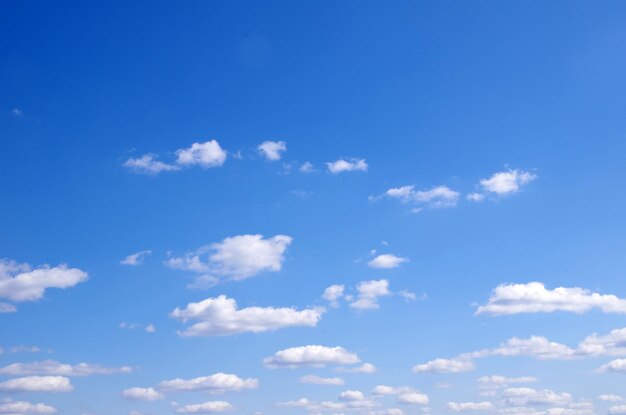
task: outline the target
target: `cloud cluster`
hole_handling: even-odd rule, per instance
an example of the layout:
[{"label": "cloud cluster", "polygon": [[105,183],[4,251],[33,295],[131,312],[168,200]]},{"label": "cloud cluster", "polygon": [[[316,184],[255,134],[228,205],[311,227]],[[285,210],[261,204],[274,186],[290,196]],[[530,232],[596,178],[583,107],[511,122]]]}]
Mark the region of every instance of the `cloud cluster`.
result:
[{"label": "cloud cluster", "polygon": [[318,367],[323,367],[329,365],[352,365],[360,362],[359,356],[339,346],[331,347],[316,345],[308,345],[306,346],[294,347],[278,351],[272,356],[264,359],[264,363],[267,367],[274,368]]},{"label": "cloud cluster", "polygon": [[199,166],[203,168],[219,167],[223,165],[227,157],[227,153],[216,140],[208,140],[210,141],[194,143],[189,147],[179,149],[175,152],[176,158],[173,163],[165,163],[158,160],[156,155],[149,153],[136,158],[129,158],[123,165],[135,173],[155,175],[162,172],[168,172],[180,170],[182,167]]},{"label": "cloud cluster", "polygon": [[239,309],[235,300],[221,295],[215,298],[208,298],[200,302],[190,303],[184,308],[177,308],[171,312],[171,316],[184,322],[191,320],[199,320],[195,323],[180,333],[183,337],[200,336],[222,336],[248,332],[257,333],[275,330],[288,327],[312,327],[316,326],[324,312],[324,308],[315,308],[298,311],[292,308],[258,307],[250,307]]},{"label": "cloud cluster", "polygon": [[360,171],[364,172],[368,170],[368,165],[365,159],[359,159],[355,158],[343,159],[344,158],[331,162],[327,162],[326,164],[329,172],[333,174],[338,174],[343,172]]}]

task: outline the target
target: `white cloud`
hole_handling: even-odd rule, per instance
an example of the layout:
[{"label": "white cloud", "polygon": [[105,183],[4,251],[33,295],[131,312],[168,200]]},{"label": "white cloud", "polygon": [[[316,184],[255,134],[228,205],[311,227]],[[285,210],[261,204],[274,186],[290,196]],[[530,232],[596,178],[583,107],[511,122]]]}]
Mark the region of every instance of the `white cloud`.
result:
[{"label": "white cloud", "polygon": [[598,395],[598,400],[608,402],[613,402],[622,401],[623,399],[622,397],[617,395],[611,394],[603,394],[599,396]]},{"label": "white cloud", "polygon": [[73,390],[73,387],[67,377],[59,376],[27,376],[23,377],[12,379],[0,383],[0,391],[7,392],[69,392]]},{"label": "white cloud", "polygon": [[399,295],[407,301],[415,301],[417,298],[416,294],[407,290],[402,290],[396,293]]},{"label": "white cloud", "polygon": [[121,261],[120,260],[120,264],[134,266],[141,265],[146,257],[152,253],[152,251],[150,250],[145,250],[127,256],[126,258]]},{"label": "white cloud", "polygon": [[493,193],[499,195],[504,195],[514,193],[520,190],[525,185],[536,179],[538,175],[517,169],[508,169],[510,170],[495,173],[489,178],[480,180],[480,185],[485,192]]},{"label": "white cloud", "polygon": [[447,408],[455,412],[480,411],[492,410],[494,407],[493,403],[485,401],[482,402],[459,402],[461,403],[454,402],[450,402],[447,404]]},{"label": "white cloud", "polygon": [[345,383],[344,379],[337,377],[333,377],[327,378],[321,377],[314,375],[307,375],[300,378],[298,382],[306,384],[327,385],[344,385]]},{"label": "white cloud", "polygon": [[614,406],[611,406],[609,409],[609,413],[613,415],[619,415],[626,414],[626,405],[618,405]]},{"label": "white cloud", "polygon": [[23,401],[8,401],[10,402],[0,403],[0,414],[22,415],[27,414],[53,414],[57,412],[57,411],[54,407],[40,403],[34,404],[29,402]]},{"label": "white cloud", "polygon": [[358,295],[356,300],[350,303],[350,307],[362,310],[367,309],[375,309],[379,308],[378,299],[379,297],[392,295],[389,289],[389,285],[388,280],[380,280],[362,281],[357,286]]},{"label": "white cloud", "polygon": [[572,396],[568,393],[557,393],[551,390],[537,390],[530,388],[509,388],[504,390],[501,396],[505,401],[507,405],[516,406],[551,405],[556,405],[565,404],[571,402]]},{"label": "white cloud", "polygon": [[475,366],[472,360],[468,359],[443,359],[439,358],[428,362],[424,364],[419,364],[413,367],[413,372],[418,373],[456,373],[474,370]]},{"label": "white cloud", "polygon": [[161,172],[174,171],[180,170],[180,167],[162,162],[157,160],[155,155],[151,154],[146,154],[137,158],[129,158],[124,164],[125,167],[136,173],[155,175]]},{"label": "white cloud", "polygon": [[257,333],[289,327],[315,327],[324,312],[323,308],[306,309],[301,311],[291,308],[259,307],[250,307],[238,309],[236,301],[223,295],[213,298],[209,298],[196,303],[190,303],[183,309],[177,307],[170,315],[185,322],[189,320],[200,320],[180,333],[183,337],[198,336],[221,336],[249,332]]},{"label": "white cloud", "polygon": [[401,200],[404,203],[408,203],[419,206],[414,209],[415,213],[419,212],[423,208],[438,208],[451,207],[456,205],[460,196],[460,193],[443,185],[434,187],[427,190],[415,190],[415,186],[410,185],[388,189],[385,193],[379,196],[371,196],[370,200],[377,200],[384,197]]},{"label": "white cloud", "polygon": [[396,395],[397,397],[398,403],[405,404],[415,404],[426,405],[429,403],[429,399],[428,395],[422,393],[410,387],[394,387],[383,385],[377,385],[373,390],[373,395]]},{"label": "white cloud", "polygon": [[19,264],[13,261],[4,260],[0,260],[0,298],[4,298],[14,302],[36,301],[42,299],[47,288],[59,288],[63,289],[72,287],[88,279],[88,274],[78,268],[69,268],[63,264],[52,268],[46,265],[33,269],[27,264]]},{"label": "white cloud", "polygon": [[283,141],[266,141],[261,144],[257,147],[259,151],[267,160],[274,161],[280,160],[282,155],[281,153],[287,151],[286,143]]},{"label": "white cloud", "polygon": [[214,413],[225,412],[234,410],[234,408],[229,402],[223,401],[210,401],[205,403],[185,405],[180,407],[176,409],[176,413],[189,414],[197,414]]},{"label": "white cloud", "polygon": [[264,359],[264,364],[269,367],[285,367],[292,368],[305,366],[322,367],[328,365],[352,365],[360,362],[359,357],[355,354],[348,351],[342,347],[330,347],[318,345],[306,345],[308,346],[294,347],[278,351],[272,356]]},{"label": "white cloud", "polygon": [[364,394],[360,391],[354,390],[347,390],[345,391],[340,393],[339,398],[340,400],[349,401],[357,401],[364,400],[365,398]]},{"label": "white cloud", "polygon": [[99,365],[84,363],[73,365],[61,363],[53,360],[24,363],[14,363],[0,368],[0,375],[12,376],[35,375],[66,376],[75,377],[80,376],[101,375],[105,375],[121,373],[130,373],[133,371],[131,367],[126,366],[118,367],[104,367]]},{"label": "white cloud", "polygon": [[428,395],[414,391],[408,392],[398,395],[398,402],[402,404],[411,404],[428,405],[429,401]]},{"label": "white cloud", "polygon": [[621,299],[613,295],[605,295],[591,292],[585,289],[576,287],[572,288],[559,287],[552,290],[546,289],[543,283],[537,282],[533,282],[526,284],[504,284],[497,287],[489,298],[487,305],[481,306],[477,309],[476,314],[504,315],[509,314],[566,311],[577,313],[583,313],[593,308],[597,308],[606,313],[626,313],[626,299]]},{"label": "white cloud", "polygon": [[241,378],[233,374],[217,373],[209,376],[199,377],[187,380],[178,378],[161,382],[158,386],[159,390],[167,392],[175,391],[180,392],[205,391],[214,394],[221,394],[226,392],[257,388],[259,383],[257,379],[251,378]]},{"label": "white cloud", "polygon": [[466,196],[466,199],[470,201],[478,202],[482,201],[485,197],[485,195],[480,193],[474,192],[475,193],[471,193]]},{"label": "white cloud", "polygon": [[14,305],[6,303],[0,302],[0,314],[5,313],[12,313],[17,311],[17,309]]},{"label": "white cloud", "polygon": [[143,329],[148,333],[152,333],[156,332],[156,329],[154,325],[153,324],[149,324]]},{"label": "white cloud", "polygon": [[363,364],[356,367],[350,368],[342,368],[341,372],[352,373],[370,374],[378,372],[376,366],[370,363],[363,363]]},{"label": "white cloud", "polygon": [[164,399],[165,396],[161,393],[150,387],[150,388],[133,387],[127,389],[122,392],[122,396],[126,399],[130,400],[153,401]]},{"label": "white cloud", "polygon": [[315,171],[314,165],[310,162],[306,161],[300,166],[299,171],[303,173],[311,173]]},{"label": "white cloud", "polygon": [[333,162],[326,162],[329,172],[336,174],[343,172],[356,171],[367,171],[368,165],[364,159],[350,158],[352,159],[339,159]]},{"label": "white cloud", "polygon": [[181,165],[187,166],[198,165],[205,168],[222,166],[227,158],[227,154],[225,150],[224,151],[216,140],[212,140],[202,143],[193,143],[190,148],[176,150],[177,158],[176,162]]},{"label": "white cloud", "polygon": [[599,372],[626,373],[626,359],[615,359],[617,360],[613,360],[606,364],[602,366],[598,369]]},{"label": "white cloud", "polygon": [[338,306],[338,300],[344,297],[345,287],[344,285],[335,284],[328,287],[325,290],[322,297],[329,302],[330,302],[331,306],[336,307]]},{"label": "white cloud", "polygon": [[585,338],[579,345],[576,351],[578,355],[587,356],[622,356],[626,355],[626,328],[611,330],[609,334],[605,335],[601,335],[593,334]]},{"label": "white cloud", "polygon": [[222,242],[214,243],[180,257],[171,258],[165,262],[170,268],[192,271],[200,273],[209,273],[234,280],[242,280],[253,276],[261,272],[281,270],[284,257],[284,253],[293,240],[290,236],[280,235],[265,239],[259,234],[253,235],[249,234],[225,238]]},{"label": "white cloud", "polygon": [[522,377],[509,377],[497,375],[492,375],[490,376],[484,376],[477,379],[478,384],[480,389],[493,390],[506,388],[510,385],[516,384],[533,383],[538,381],[538,378],[526,376]]},{"label": "white cloud", "polygon": [[371,260],[367,263],[369,267],[379,269],[385,269],[394,268],[400,266],[403,262],[408,262],[408,258],[404,258],[391,254],[383,254],[377,256]]}]

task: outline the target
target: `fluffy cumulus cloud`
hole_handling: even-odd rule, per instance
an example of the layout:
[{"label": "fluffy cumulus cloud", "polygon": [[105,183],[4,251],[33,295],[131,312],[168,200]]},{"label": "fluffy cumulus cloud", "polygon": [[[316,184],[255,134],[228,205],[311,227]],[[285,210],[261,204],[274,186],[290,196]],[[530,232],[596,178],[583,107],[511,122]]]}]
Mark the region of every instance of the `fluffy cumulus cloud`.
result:
[{"label": "fluffy cumulus cloud", "polygon": [[287,149],[286,143],[283,141],[265,141],[258,146],[259,152],[268,160],[272,161],[276,161],[281,159],[282,155]]},{"label": "fluffy cumulus cloud", "polygon": [[601,366],[598,371],[601,372],[622,373],[626,374],[626,359],[615,359],[617,360],[613,360],[606,364]]},{"label": "fluffy cumulus cloud", "polygon": [[176,308],[170,315],[185,322],[189,320],[199,321],[180,333],[183,337],[198,336],[219,336],[230,335],[247,332],[259,333],[289,327],[311,327],[316,326],[324,312],[324,308],[315,308],[298,311],[292,308],[256,307],[238,308],[236,301],[223,295],[213,298],[208,298],[200,302],[190,303],[184,308]]},{"label": "fluffy cumulus cloud", "polygon": [[187,392],[202,391],[214,394],[220,394],[228,392],[257,388],[259,384],[258,380],[254,378],[241,378],[235,374],[217,373],[216,374],[190,379],[182,379],[178,378],[161,382],[158,386],[159,390],[165,392]]},{"label": "fluffy cumulus cloud", "polygon": [[547,289],[541,282],[532,282],[527,284],[506,284],[498,286],[493,292],[486,305],[481,306],[477,309],[476,314],[500,315],[510,314],[564,311],[578,313],[583,313],[592,309],[596,308],[606,313],[626,313],[626,299],[619,298],[614,295],[607,295],[591,292],[585,289],[575,287],[571,288],[559,287],[552,289]]},{"label": "fluffy cumulus cloud", "polygon": [[54,414],[58,412],[54,407],[41,403],[34,404],[29,402],[23,401],[7,401],[9,402],[0,403],[0,414],[22,415],[29,414]]},{"label": "fluffy cumulus cloud", "polygon": [[603,394],[598,396],[598,400],[606,402],[616,402],[621,401],[624,399],[622,397],[614,394]]},{"label": "fluffy cumulus cloud", "polygon": [[385,385],[378,385],[372,391],[373,395],[384,396],[391,395],[395,395],[398,403],[408,405],[413,404],[424,405],[428,405],[430,400],[429,396],[411,387],[393,387]]},{"label": "fluffy cumulus cloud", "polygon": [[322,297],[330,303],[332,307],[337,307],[340,299],[344,297],[345,287],[344,285],[335,284],[328,287],[325,290]]},{"label": "fluffy cumulus cloud", "polygon": [[395,188],[391,188],[381,195],[377,196],[371,196],[369,200],[374,201],[379,200],[382,198],[387,198],[396,199],[408,204],[415,206],[412,211],[416,213],[425,208],[442,208],[455,206],[459,201],[460,193],[444,185],[438,186],[425,190],[416,190],[414,185],[408,185]]},{"label": "fluffy cumulus cloud", "polygon": [[486,194],[501,195],[506,195],[518,192],[521,188],[537,178],[537,175],[523,170],[515,169],[509,169],[505,171],[495,173],[491,177],[479,180],[480,192],[471,193],[467,197],[468,200],[475,201],[480,201],[484,198]]},{"label": "fluffy cumulus cloud", "polygon": [[141,265],[146,257],[152,253],[152,251],[150,250],[145,250],[126,256],[121,262],[120,260],[120,264],[125,265],[136,266]]},{"label": "fluffy cumulus cloud", "polygon": [[224,412],[231,411],[235,409],[229,402],[225,401],[209,401],[205,403],[185,405],[177,408],[175,413],[188,414],[196,414],[219,413]]},{"label": "fluffy cumulus cloud", "polygon": [[158,160],[156,155],[152,154],[145,154],[136,158],[130,158],[124,162],[124,166],[134,173],[153,175],[163,172],[174,171],[180,170],[179,166],[162,162]]},{"label": "fluffy cumulus cloud", "polygon": [[391,254],[382,254],[377,256],[368,262],[367,265],[372,268],[380,269],[384,269],[395,268],[399,266],[403,263],[408,261],[408,259]]},{"label": "fluffy cumulus cloud", "polygon": [[481,402],[449,402],[447,405],[448,409],[455,412],[480,411],[486,411],[494,409],[493,403],[485,401]]},{"label": "fluffy cumulus cloud", "polygon": [[561,405],[566,404],[572,401],[572,396],[568,393],[557,393],[551,390],[538,390],[522,387],[524,388],[509,388],[504,390],[501,396],[503,398],[507,405],[521,407],[539,405]]},{"label": "fluffy cumulus cloud", "polygon": [[132,387],[132,388],[125,389],[122,393],[122,396],[126,399],[130,400],[149,401],[154,401],[164,399],[164,395],[153,388]]},{"label": "fluffy cumulus cloud", "polygon": [[357,297],[354,301],[350,303],[350,307],[362,310],[379,308],[378,300],[380,297],[392,295],[389,289],[389,285],[388,280],[380,280],[362,281],[357,286]]},{"label": "fluffy cumulus cloud", "polygon": [[261,234],[248,234],[225,238],[223,241],[205,246],[182,257],[172,257],[165,262],[170,268],[186,270],[202,274],[209,274],[233,280],[242,280],[256,275],[261,272],[276,271],[281,271],[285,251],[292,241],[291,236],[279,235],[264,239]]},{"label": "fluffy cumulus cloud", "polygon": [[26,363],[14,363],[0,368],[0,375],[11,376],[38,375],[75,377],[95,375],[105,375],[121,373],[130,373],[133,371],[131,367],[126,366],[118,367],[106,367],[94,364],[82,363],[74,365],[62,363],[52,360],[39,361]]},{"label": "fluffy cumulus cloud", "polygon": [[217,167],[223,165],[227,157],[227,154],[216,140],[212,140],[201,143],[194,143],[188,148],[176,150],[177,157],[176,161],[179,165],[186,166],[198,165],[204,168]]},{"label": "fluffy cumulus cloud", "polygon": [[359,356],[339,346],[334,347],[330,347],[318,345],[308,345],[306,346],[294,347],[278,351],[272,356],[264,359],[264,364],[269,367],[273,368],[282,367],[292,368],[309,366],[318,367],[323,367],[329,365],[352,365],[360,362]]},{"label": "fluffy cumulus cloud", "polygon": [[438,358],[423,364],[418,364],[413,367],[413,372],[418,373],[456,373],[474,370],[475,366],[474,362],[470,359],[446,359]]},{"label": "fluffy cumulus cloud", "polygon": [[63,264],[56,267],[52,267],[45,265],[33,269],[29,264],[20,264],[14,261],[4,260],[0,260],[0,297],[13,302],[37,301],[43,298],[45,291],[50,288],[58,288],[63,289],[72,287],[88,279],[87,273],[77,268],[69,268]]},{"label": "fluffy cumulus cloud", "polygon": [[326,163],[329,172],[333,174],[337,174],[342,172],[359,171],[368,171],[368,165],[364,159],[348,158],[350,159],[339,159],[333,162]]},{"label": "fluffy cumulus cloud", "polygon": [[73,390],[73,387],[67,377],[59,376],[27,376],[23,377],[11,379],[0,383],[0,391],[9,393],[24,392],[69,392]]},{"label": "fluffy cumulus cloud", "polygon": [[322,377],[314,375],[306,375],[298,379],[300,383],[308,384],[323,385],[345,385],[345,380],[339,377]]}]

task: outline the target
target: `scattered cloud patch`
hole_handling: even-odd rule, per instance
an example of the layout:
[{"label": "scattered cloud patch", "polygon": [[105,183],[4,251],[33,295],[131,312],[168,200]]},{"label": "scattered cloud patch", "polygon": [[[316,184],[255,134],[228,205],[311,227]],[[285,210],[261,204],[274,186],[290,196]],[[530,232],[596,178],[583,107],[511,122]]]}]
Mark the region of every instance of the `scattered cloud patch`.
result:
[{"label": "scattered cloud patch", "polygon": [[597,308],[606,313],[626,313],[626,299],[621,299],[614,295],[605,295],[591,292],[585,289],[576,287],[571,288],[563,287],[558,287],[552,290],[546,288],[542,282],[532,282],[527,284],[506,284],[498,286],[493,292],[489,299],[487,304],[478,308],[476,314],[500,315],[524,313],[532,313],[562,311],[581,313]]},{"label": "scattered cloud patch", "polygon": [[158,384],[158,389],[165,392],[187,392],[202,391],[214,394],[222,394],[227,392],[240,391],[250,389],[256,389],[260,382],[254,378],[241,378],[235,374],[217,373],[212,375],[190,379],[176,379],[164,381]]},{"label": "scattered cloud patch", "polygon": [[359,356],[339,346],[334,347],[330,347],[318,345],[308,345],[306,346],[294,347],[278,351],[272,356],[264,359],[264,363],[267,367],[276,368],[285,367],[283,368],[309,367],[323,367],[329,365],[352,365],[360,362]]},{"label": "scattered cloud patch", "polygon": [[362,171],[364,172],[368,170],[368,165],[364,159],[351,158],[347,159],[339,159],[333,162],[328,162],[326,163],[329,173],[336,174],[344,172],[358,171]]},{"label": "scattered cloud patch", "polygon": [[509,169],[504,171],[495,173],[490,177],[479,181],[480,192],[471,193],[466,197],[468,200],[477,202],[481,201],[489,194],[497,196],[502,196],[517,193],[523,187],[539,177],[536,174],[526,171],[518,169]]},{"label": "scattered cloud patch", "polygon": [[282,141],[265,141],[257,147],[259,151],[267,160],[272,161],[276,161],[281,159],[282,153],[287,150],[286,142]]},{"label": "scattered cloud patch", "polygon": [[119,262],[123,265],[136,266],[141,265],[146,257],[152,253],[152,251],[150,250],[145,250],[129,255]]},{"label": "scattered cloud patch", "polygon": [[200,320],[178,334],[184,337],[201,336],[223,336],[248,332],[257,333],[275,330],[288,327],[312,327],[316,326],[324,312],[323,308],[306,309],[301,311],[291,308],[259,307],[250,307],[239,309],[235,300],[222,295],[215,298],[209,298],[196,303],[190,303],[184,308],[177,308],[169,315],[184,322],[191,320]]},{"label": "scattered cloud patch", "polygon": [[205,403],[185,405],[180,407],[175,410],[176,413],[187,414],[195,414],[218,413],[225,412],[234,410],[234,408],[229,402],[225,401],[209,401]]},{"label": "scattered cloud patch", "polygon": [[475,366],[473,361],[469,359],[444,359],[438,358],[423,364],[419,364],[413,367],[413,372],[418,373],[456,373],[474,370]]},{"label": "scattered cloud patch", "polygon": [[327,385],[345,385],[345,380],[339,377],[321,377],[314,375],[307,375],[299,378],[299,382],[304,384]]},{"label": "scattered cloud patch", "polygon": [[129,400],[150,401],[154,401],[164,399],[165,397],[163,394],[157,391],[153,388],[132,387],[132,388],[125,389],[122,393],[122,395],[125,399]]},{"label": "scattered cloud patch", "polygon": [[223,165],[227,157],[227,153],[216,140],[210,140],[202,143],[194,143],[188,148],[184,149],[180,149],[176,151],[177,158],[176,163],[182,166],[189,166],[198,165],[204,168],[218,167]]},{"label": "scattered cloud patch", "polygon": [[29,402],[23,401],[10,401],[8,402],[0,403],[0,414],[22,415],[29,414],[54,414],[58,412],[54,407],[41,403],[34,404]]},{"label": "scattered cloud patch", "polygon": [[361,310],[374,309],[379,308],[378,300],[380,297],[392,295],[389,289],[389,284],[387,280],[380,280],[362,281],[357,286],[357,297],[354,301],[350,303],[350,307]]},{"label": "scattered cloud patch", "polygon": [[377,256],[371,260],[367,263],[369,267],[377,269],[386,269],[395,268],[399,266],[403,263],[408,262],[408,259],[391,254],[382,254]]},{"label": "scattered cloud patch", "polygon": [[415,214],[425,208],[443,208],[456,206],[460,197],[460,193],[445,186],[437,186],[427,190],[415,190],[415,186],[410,185],[395,188],[391,188],[381,195],[377,196],[371,196],[369,201],[376,201],[384,198],[397,199],[404,203],[414,206],[413,211]]},{"label": "scattered cloud patch", "polygon": [[114,367],[107,367],[95,364],[81,363],[74,365],[62,363],[54,360],[39,361],[26,363],[14,363],[0,368],[0,375],[11,376],[38,375],[78,377],[97,375],[126,374],[134,372],[132,368],[128,366]]},{"label": "scattered cloud patch", "polygon": [[55,393],[60,392],[71,392],[73,388],[68,377],[58,376],[27,376],[11,379],[0,383],[0,391],[12,393],[33,392],[51,392]]},{"label": "scattered cloud patch", "polygon": [[180,167],[175,165],[162,162],[158,160],[154,154],[145,154],[136,158],[130,158],[124,162],[124,166],[134,173],[153,175],[163,172],[175,171],[180,170]]},{"label": "scattered cloud patch", "polygon": [[455,412],[482,411],[486,411],[494,409],[493,403],[485,401],[481,402],[459,402],[461,403],[453,402],[449,402],[447,405],[448,409]]}]

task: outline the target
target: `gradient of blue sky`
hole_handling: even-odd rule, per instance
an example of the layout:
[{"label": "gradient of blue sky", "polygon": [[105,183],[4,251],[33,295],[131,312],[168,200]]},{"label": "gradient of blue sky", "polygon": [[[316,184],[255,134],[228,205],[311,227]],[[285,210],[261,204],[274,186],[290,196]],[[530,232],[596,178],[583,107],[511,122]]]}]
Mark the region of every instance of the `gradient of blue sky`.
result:
[{"label": "gradient of blue sky", "polygon": [[[453,412],[448,402],[493,402],[494,408],[478,412],[506,414],[514,407],[501,389],[493,396],[481,396],[476,379],[482,376],[537,377],[537,382],[512,386],[571,393],[572,401],[549,405],[524,405],[526,413],[556,415],[602,414],[621,403],[598,401],[599,394],[626,395],[624,374],[596,373],[598,367],[626,356],[619,351],[567,360],[540,360],[531,356],[475,358],[475,369],[458,373],[413,373],[414,365],[495,347],[514,337],[542,336],[575,348],[584,337],[626,327],[625,309],[522,313],[500,316],[474,313],[500,284],[542,282],[547,288],[576,287],[625,299],[626,123],[626,3],[618,1],[377,1],[47,2],[5,1],[0,4],[0,178],[4,192],[0,208],[0,258],[37,266],[67,264],[88,274],[88,280],[64,290],[49,288],[39,301],[12,302],[1,284],[17,274],[0,274],[0,303],[13,304],[18,311],[0,314],[0,366],[48,360],[131,368],[131,373],[70,377],[73,392],[0,392],[0,409],[14,401],[46,403],[62,414],[170,414],[189,404],[226,400],[241,414],[308,413],[307,408],[287,408],[277,403],[297,400],[336,401],[341,391],[358,390],[381,406],[361,411],[343,408],[323,413],[375,413],[397,407],[406,414]],[[276,271],[265,271],[241,281],[222,281],[209,289],[188,288],[198,273],[173,269],[165,261],[228,238],[248,234],[293,237]],[[224,294],[240,306],[326,308],[316,327],[288,327],[269,332],[183,338],[176,333],[190,326],[169,316],[175,308]],[[262,362],[279,350],[306,345],[341,346],[378,368],[375,374],[341,372],[333,365],[323,368],[269,369]],[[166,399],[149,402],[125,400],[121,392],[132,387],[155,387],[164,380],[205,376],[221,372],[258,380],[258,388],[218,395],[201,392],[166,392]],[[221,167],[191,166],[151,175],[132,171],[124,163],[149,153],[176,167],[176,151],[215,139],[228,155]],[[352,294],[358,282],[385,279],[394,295],[380,297],[378,310],[355,310],[344,299],[334,308],[321,296],[328,285],[343,284]],[[480,180],[509,171],[526,172],[535,178],[509,194],[490,193],[481,201],[466,200],[467,195],[481,190]],[[443,207],[379,196],[391,189],[411,184],[417,192],[444,186],[460,194]],[[412,388],[430,397],[429,405],[396,403],[394,397],[371,397],[375,385]],[[330,173],[326,163],[342,159],[365,159],[368,170]],[[287,143],[280,160],[267,160],[256,147],[266,140]],[[395,268],[379,269],[366,264],[380,253],[409,259]],[[324,386],[298,383],[307,374],[345,379],[344,386]],[[139,266],[120,264],[126,256],[145,250],[152,251]],[[39,352],[11,351],[15,346],[37,346]],[[304,174],[298,170],[308,160],[315,171]],[[405,301],[399,291],[413,292],[417,299]],[[0,384],[19,376],[1,375]]]}]

